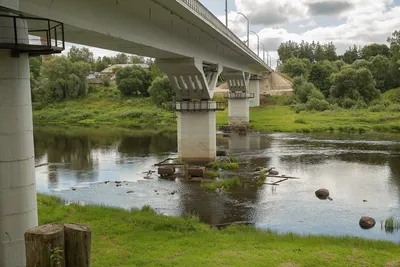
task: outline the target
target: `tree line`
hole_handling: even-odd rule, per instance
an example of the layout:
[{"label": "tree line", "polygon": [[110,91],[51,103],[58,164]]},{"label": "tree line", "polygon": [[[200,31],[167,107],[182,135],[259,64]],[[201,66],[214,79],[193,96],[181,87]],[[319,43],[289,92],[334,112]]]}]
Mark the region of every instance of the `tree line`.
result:
[{"label": "tree line", "polygon": [[[88,77],[90,73],[99,72],[114,64],[145,64],[150,65],[148,69],[138,66],[120,67],[113,70],[115,73],[115,83],[122,97],[151,97],[154,103],[161,106],[166,102],[173,100],[174,92],[167,77],[160,71],[152,59],[146,59],[142,57],[120,53],[113,57],[98,57],[95,61],[94,54],[87,48],[80,48],[73,46],[69,51],[67,55],[42,57],[30,57],[30,69],[32,98],[33,102],[50,103],[56,101],[60,101],[76,99],[86,96],[94,89],[88,85]],[[101,76],[102,85],[107,87],[111,85],[110,77],[106,76]]]},{"label": "tree line", "polygon": [[388,44],[372,44],[362,47],[352,46],[342,55],[337,55],[336,48],[333,43],[326,44],[302,42],[298,43],[291,41],[282,43],[277,51],[283,64],[278,67],[280,71],[293,78],[294,88],[294,100],[304,108],[322,110],[328,109],[330,105],[335,104],[344,108],[363,107],[376,103],[381,94],[393,88],[400,87],[400,31],[395,31],[387,40]]}]

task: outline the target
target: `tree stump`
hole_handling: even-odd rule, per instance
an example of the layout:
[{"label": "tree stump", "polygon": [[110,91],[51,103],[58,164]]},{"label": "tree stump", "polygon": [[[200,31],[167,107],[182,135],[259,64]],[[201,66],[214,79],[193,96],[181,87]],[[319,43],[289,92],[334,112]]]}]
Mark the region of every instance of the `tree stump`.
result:
[{"label": "tree stump", "polygon": [[25,232],[26,259],[27,263],[27,267],[65,267],[64,239],[64,226],[59,224],[47,224],[29,230]]},{"label": "tree stump", "polygon": [[66,257],[65,261],[67,267],[89,267],[91,262],[90,258],[91,254],[91,230],[88,226],[79,224],[64,224],[65,240],[65,253]]}]

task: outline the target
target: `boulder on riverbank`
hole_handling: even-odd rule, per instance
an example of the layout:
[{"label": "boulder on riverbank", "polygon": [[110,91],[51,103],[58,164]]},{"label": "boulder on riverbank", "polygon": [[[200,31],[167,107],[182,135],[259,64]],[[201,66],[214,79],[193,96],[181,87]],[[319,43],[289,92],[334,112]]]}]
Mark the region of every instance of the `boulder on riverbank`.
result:
[{"label": "boulder on riverbank", "polygon": [[361,218],[359,222],[360,227],[364,229],[369,229],[374,227],[376,223],[375,219],[371,218],[373,217],[364,216],[362,217]]},{"label": "boulder on riverbank", "polygon": [[319,199],[324,200],[328,199],[330,194],[328,189],[322,188],[320,189],[316,191],[315,190],[315,194]]}]

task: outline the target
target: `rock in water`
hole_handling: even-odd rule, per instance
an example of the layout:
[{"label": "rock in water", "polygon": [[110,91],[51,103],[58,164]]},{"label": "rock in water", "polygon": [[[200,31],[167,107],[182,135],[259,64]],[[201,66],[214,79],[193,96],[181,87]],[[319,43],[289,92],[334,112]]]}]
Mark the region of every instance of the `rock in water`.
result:
[{"label": "rock in water", "polygon": [[268,173],[271,175],[279,175],[279,172],[275,170],[272,170]]},{"label": "rock in water", "polygon": [[320,199],[324,200],[328,199],[329,195],[329,190],[328,190],[324,188],[320,189],[316,191],[315,190],[315,195]]},{"label": "rock in water", "polygon": [[359,223],[360,227],[364,229],[369,229],[374,227],[376,223],[376,222],[372,217],[364,216],[360,219]]}]

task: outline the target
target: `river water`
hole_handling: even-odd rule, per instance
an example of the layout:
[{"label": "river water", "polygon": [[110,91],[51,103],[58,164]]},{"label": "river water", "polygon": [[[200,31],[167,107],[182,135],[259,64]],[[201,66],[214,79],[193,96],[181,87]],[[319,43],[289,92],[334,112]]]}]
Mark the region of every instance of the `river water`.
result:
[{"label": "river water", "polygon": [[[154,174],[151,179],[144,179],[144,172],[155,168],[152,166],[168,157],[177,157],[177,143],[175,134],[153,135],[135,135],[108,133],[104,130],[83,131],[79,133],[60,130],[56,132],[40,129],[35,131],[35,143],[36,163],[52,162],[57,164],[36,168],[37,192],[58,196],[66,200],[86,204],[98,204],[128,208],[150,205],[161,214],[179,216],[189,213],[198,214],[202,221],[213,224],[226,223],[238,221],[250,221],[260,228],[273,230],[281,233],[292,232],[300,234],[318,234],[340,236],[346,235],[400,242],[400,232],[386,232],[382,224],[389,216],[400,218],[400,143],[397,136],[381,136],[277,133],[271,134],[249,134],[245,136],[232,135],[228,136],[218,135],[217,142],[218,148],[227,150],[230,155],[238,156],[243,164],[241,170],[251,170],[258,166],[274,167],[282,174],[299,177],[299,180],[289,180],[277,186],[256,187],[249,184],[228,193],[209,192],[201,189],[199,183],[187,183],[179,180],[171,181],[161,180]],[[375,218],[377,223],[373,229],[367,230],[361,229],[358,224],[360,217],[366,215]],[[316,199],[314,192],[320,188],[329,188],[333,201]],[[123,181],[122,186],[117,187],[114,181]]]}]

